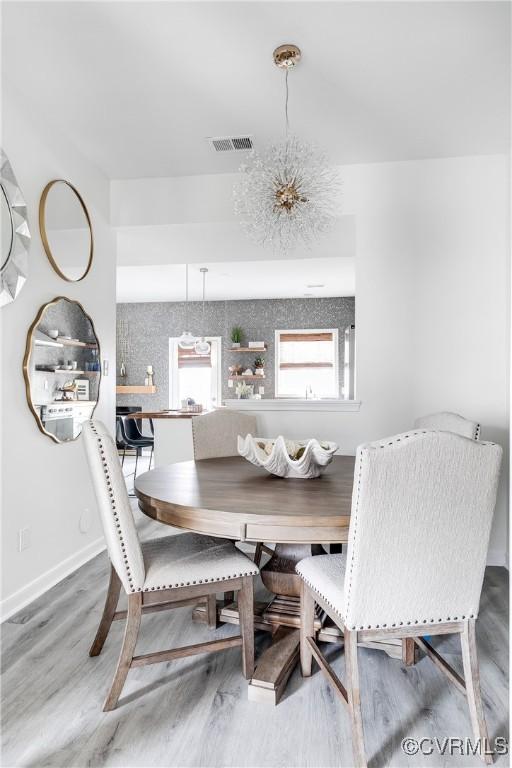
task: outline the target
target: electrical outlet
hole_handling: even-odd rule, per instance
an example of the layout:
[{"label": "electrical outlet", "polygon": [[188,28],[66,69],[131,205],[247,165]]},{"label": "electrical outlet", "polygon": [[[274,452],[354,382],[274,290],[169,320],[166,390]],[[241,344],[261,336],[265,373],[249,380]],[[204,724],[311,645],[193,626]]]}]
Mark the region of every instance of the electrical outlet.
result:
[{"label": "electrical outlet", "polygon": [[91,524],[91,517],[89,509],[85,508],[79,519],[79,528],[80,532],[85,534],[89,531]]},{"label": "electrical outlet", "polygon": [[25,550],[31,546],[31,531],[29,527],[24,527],[26,528],[19,529],[18,536],[18,549],[20,553]]}]

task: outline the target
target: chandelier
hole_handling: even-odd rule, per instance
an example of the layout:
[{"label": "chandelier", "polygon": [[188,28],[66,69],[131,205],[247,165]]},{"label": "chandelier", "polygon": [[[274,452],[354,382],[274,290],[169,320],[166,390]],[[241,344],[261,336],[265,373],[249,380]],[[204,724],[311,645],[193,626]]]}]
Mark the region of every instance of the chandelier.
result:
[{"label": "chandelier", "polygon": [[301,58],[301,51],[296,45],[286,44],[278,47],[274,52],[274,64],[285,71],[285,140],[269,147],[261,153],[253,151],[247,163],[241,166],[242,179],[235,187],[235,213],[243,217],[242,226],[252,238],[262,245],[271,245],[277,250],[287,252],[299,245],[311,246],[318,237],[330,229],[338,212],[339,179],[335,170],[329,166],[324,155],[311,144],[300,140],[290,133],[288,113],[288,74]]}]

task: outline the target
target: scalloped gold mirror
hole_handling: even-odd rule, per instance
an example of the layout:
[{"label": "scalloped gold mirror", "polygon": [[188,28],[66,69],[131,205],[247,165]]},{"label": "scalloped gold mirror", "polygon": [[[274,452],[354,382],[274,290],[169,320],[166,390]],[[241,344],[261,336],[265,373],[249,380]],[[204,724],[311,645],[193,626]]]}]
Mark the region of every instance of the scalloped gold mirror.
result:
[{"label": "scalloped gold mirror", "polygon": [[76,282],[85,278],[91,268],[93,257],[93,237],[90,217],[84,201],[78,191],[70,182],[61,179],[49,182],[44,189],[40,199],[39,214],[39,226],[44,249],[51,264],[60,277],[69,282]]},{"label": "scalloped gold mirror", "polygon": [[82,423],[92,417],[99,395],[101,375],[99,342],[91,319],[79,302],[63,297],[59,297],[42,306],[28,331],[23,368],[28,404],[42,433],[59,443],[75,440],[80,435]]}]

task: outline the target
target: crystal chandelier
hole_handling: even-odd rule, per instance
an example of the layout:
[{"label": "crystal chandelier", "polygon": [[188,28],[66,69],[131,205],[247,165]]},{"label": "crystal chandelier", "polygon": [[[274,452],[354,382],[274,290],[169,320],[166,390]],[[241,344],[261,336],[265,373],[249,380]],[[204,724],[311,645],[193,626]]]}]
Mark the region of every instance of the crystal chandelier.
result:
[{"label": "crystal chandelier", "polygon": [[[206,356],[210,354],[210,344],[203,335],[200,339],[196,341],[194,348],[197,355]],[[203,332],[204,334],[205,322],[205,284],[206,274],[208,271],[208,269],[203,267],[200,271],[203,277],[202,296],[202,324]]]},{"label": "crystal chandelier", "polygon": [[197,340],[195,336],[191,334],[190,330],[188,330],[188,299],[189,295],[188,288],[188,264],[186,264],[186,291],[185,314],[185,326],[186,330],[184,330],[178,340],[178,344],[180,348],[185,349],[193,349],[195,344]]},{"label": "crystal chandelier", "polygon": [[285,72],[285,118],[286,132],[284,142],[272,145],[261,153],[252,151],[248,163],[241,166],[242,179],[235,188],[235,212],[243,217],[242,225],[251,237],[263,245],[270,245],[283,252],[294,249],[298,245],[312,246],[317,237],[330,229],[338,212],[339,182],[337,172],[329,166],[324,155],[316,150],[314,146],[290,134],[288,114],[288,73],[300,61],[301,53],[297,46],[289,44],[278,47],[274,52],[274,63]]}]

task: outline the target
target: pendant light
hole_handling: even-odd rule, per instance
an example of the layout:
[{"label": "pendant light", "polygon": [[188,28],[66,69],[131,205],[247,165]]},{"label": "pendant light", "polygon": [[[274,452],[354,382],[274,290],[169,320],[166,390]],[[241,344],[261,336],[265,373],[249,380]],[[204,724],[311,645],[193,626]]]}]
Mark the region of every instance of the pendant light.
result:
[{"label": "pendant light", "polygon": [[193,349],[197,339],[191,333],[188,329],[188,264],[186,264],[186,293],[185,316],[185,329],[181,335],[178,340],[178,346],[183,349]]},{"label": "pendant light", "polygon": [[[206,340],[203,334],[200,340],[197,341],[194,348],[197,355],[206,356],[210,354],[211,345]],[[203,276],[202,306],[202,329],[204,333],[205,325],[205,284],[206,274],[208,271],[208,269],[203,267],[204,268],[199,269]]]},{"label": "pendant light", "polygon": [[337,171],[330,167],[323,153],[319,152],[314,144],[301,140],[290,133],[288,111],[288,76],[301,59],[301,51],[295,44],[284,44],[275,49],[273,56],[275,65],[285,73],[285,139],[259,151],[252,151],[247,162],[240,167],[241,177],[235,188],[235,213],[242,217],[242,226],[255,241],[263,245],[269,245],[283,253],[294,250],[298,246],[316,246],[317,239],[333,225],[339,215],[339,181]]}]

